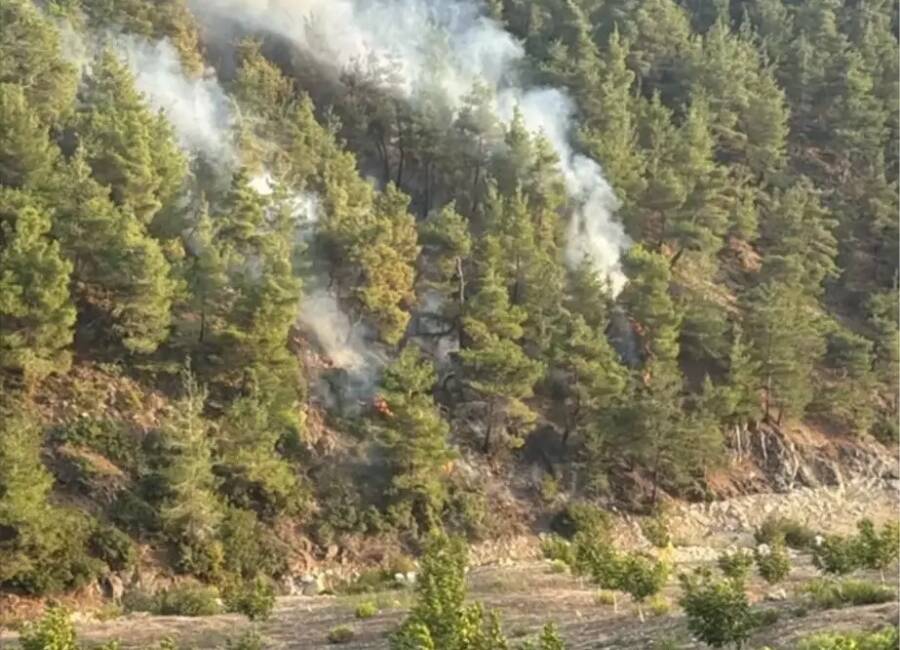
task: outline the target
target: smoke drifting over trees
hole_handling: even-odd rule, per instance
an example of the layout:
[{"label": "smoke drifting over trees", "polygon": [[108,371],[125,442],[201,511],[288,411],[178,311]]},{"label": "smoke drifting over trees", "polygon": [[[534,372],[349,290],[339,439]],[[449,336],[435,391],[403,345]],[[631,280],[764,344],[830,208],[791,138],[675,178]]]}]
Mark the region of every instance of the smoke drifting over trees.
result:
[{"label": "smoke drifting over trees", "polygon": [[318,0],[290,1],[216,0],[191,4],[212,31],[227,21],[284,36],[335,76],[373,58],[391,66],[397,91],[413,104],[421,99],[421,94],[437,86],[456,111],[476,83],[491,90],[498,115],[508,122],[518,106],[529,129],[547,136],[559,159],[574,210],[567,236],[567,261],[574,268],[587,256],[601,274],[608,276],[615,291],[620,290],[624,280],[619,263],[620,252],[631,243],[613,216],[618,203],[597,162],[575,152],[571,140],[574,130],[575,104],[564,90],[522,85],[529,72],[523,45],[474,3],[415,0],[365,2]]},{"label": "smoke drifting over trees", "polygon": [[[549,520],[548,494],[646,509],[664,495],[707,499],[722,481],[731,447],[744,451],[749,432],[805,424],[896,445],[898,399],[897,15],[884,3],[847,1],[475,0],[0,0],[0,417],[0,431],[23,441],[0,453],[0,586],[40,594],[82,586],[111,558],[97,550],[140,543],[163,546],[174,570],[228,586],[285,573],[284,531],[294,531],[320,550],[375,533],[414,547],[437,526],[483,538],[524,511]],[[94,476],[50,477],[74,451],[115,466],[116,485],[95,491]],[[4,467],[23,454],[42,481],[37,492]],[[506,511],[498,492],[522,501]],[[90,515],[60,504],[89,503]]]}]

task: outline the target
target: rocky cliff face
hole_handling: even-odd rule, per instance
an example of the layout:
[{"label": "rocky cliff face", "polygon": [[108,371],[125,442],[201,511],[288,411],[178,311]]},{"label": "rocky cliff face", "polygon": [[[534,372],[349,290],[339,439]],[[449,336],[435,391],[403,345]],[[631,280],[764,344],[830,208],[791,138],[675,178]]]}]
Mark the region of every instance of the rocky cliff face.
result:
[{"label": "rocky cliff face", "polygon": [[900,470],[896,453],[873,441],[825,435],[802,426],[780,427],[769,424],[762,424],[754,430],[735,430],[731,436],[732,463],[726,484],[720,487],[720,496],[727,497],[758,492],[773,492],[782,493],[803,488],[842,487],[851,481],[894,481],[900,478]]}]

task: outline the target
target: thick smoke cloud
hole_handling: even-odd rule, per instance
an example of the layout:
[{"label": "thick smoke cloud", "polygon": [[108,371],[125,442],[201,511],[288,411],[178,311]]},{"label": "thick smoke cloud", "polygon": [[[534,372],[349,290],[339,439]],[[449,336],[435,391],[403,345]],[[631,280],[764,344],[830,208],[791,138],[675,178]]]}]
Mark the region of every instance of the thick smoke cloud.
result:
[{"label": "thick smoke cloud", "polygon": [[521,87],[517,72],[525,57],[521,44],[472,2],[439,0],[192,0],[192,9],[210,25],[220,25],[223,20],[235,20],[252,29],[269,31],[288,39],[336,74],[373,56],[395,63],[402,88],[413,100],[420,86],[433,87],[437,81],[452,102],[458,103],[477,80],[496,91],[499,113],[508,120],[515,106],[519,104],[530,129],[542,131],[555,147],[575,210],[569,226],[566,259],[571,266],[579,265],[587,255],[599,273],[609,278],[612,290],[619,291],[625,280],[619,266],[620,252],[631,243],[613,216],[618,203],[597,162],[575,152],[570,141],[575,106],[566,93],[557,89]]},{"label": "thick smoke cloud", "polygon": [[164,112],[174,129],[182,147],[191,152],[200,154],[216,168],[229,168],[234,165],[236,156],[232,144],[232,130],[234,119],[232,104],[214,76],[192,78],[186,75],[176,49],[166,40],[152,42],[132,36],[118,36],[112,41],[116,51],[127,62],[135,77],[136,85],[154,108]]}]

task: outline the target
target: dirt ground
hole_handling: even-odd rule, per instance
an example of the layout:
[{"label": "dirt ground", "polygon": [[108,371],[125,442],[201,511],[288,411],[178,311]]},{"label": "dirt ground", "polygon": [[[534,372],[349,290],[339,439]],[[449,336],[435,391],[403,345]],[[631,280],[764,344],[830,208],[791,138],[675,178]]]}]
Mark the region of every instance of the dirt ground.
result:
[{"label": "dirt ground", "polygon": [[[596,588],[578,579],[554,572],[547,562],[533,562],[505,567],[483,567],[469,573],[470,595],[502,613],[505,633],[515,642],[536,633],[545,621],[556,621],[570,650],[680,648],[705,648],[690,641],[684,618],[677,608],[678,581],[673,577],[663,593],[673,608],[669,614],[654,616],[648,612],[646,623],[641,623],[633,603],[623,596],[615,612],[613,606],[595,603]],[[290,597],[280,599],[272,619],[260,627],[268,649],[312,650],[339,647],[355,650],[383,650],[389,647],[388,636],[402,619],[412,597],[409,592],[397,591],[374,596],[382,610],[372,619],[357,620],[353,613],[361,597]],[[748,647],[784,650],[792,649],[798,639],[818,631],[876,629],[898,621],[900,603],[822,610],[804,608],[802,596],[795,593],[800,584],[816,575],[807,557],[800,557],[785,588],[786,600],[766,601],[766,594],[775,591],[758,581],[751,582],[750,593],[759,606],[779,610],[779,620],[768,629],[759,630]],[[183,646],[204,649],[224,648],[228,639],[237,637],[250,625],[241,616],[227,615],[202,618],[162,617],[135,614],[104,622],[79,622],[79,637],[87,646],[118,639],[123,649],[148,648],[168,636]],[[328,644],[328,631],[341,624],[351,627],[355,639],[341,646]],[[10,633],[0,639],[14,640]]]},{"label": "dirt ground", "polygon": [[[640,621],[634,604],[621,596],[617,607],[596,602],[596,587],[582,580],[556,572],[548,562],[531,560],[476,567],[469,572],[470,597],[500,611],[506,632],[515,647],[549,621],[556,622],[570,650],[682,648],[700,649],[706,646],[691,642],[684,617],[677,606],[678,580],[673,574],[663,593],[671,611]],[[768,514],[800,518],[819,530],[849,532],[857,519],[865,515],[880,523],[897,516],[897,484],[870,484],[831,489],[799,491],[786,495],[763,495],[730,500],[711,506],[692,507],[677,514],[675,559],[680,572],[702,563],[711,563],[722,549],[735,544],[745,546],[752,544],[752,531]],[[404,617],[412,601],[412,591],[403,590],[362,597],[280,597],[272,619],[260,625],[266,648],[277,650],[311,650],[340,647],[350,650],[385,650],[390,646],[388,637]],[[809,607],[799,587],[818,575],[807,554],[793,554],[792,572],[786,583],[773,589],[755,577],[749,584],[749,594],[757,607],[778,610],[778,620],[767,629],[759,629],[747,647],[754,649],[792,650],[800,639],[815,632],[877,629],[900,621],[900,602],[825,610]],[[167,617],[133,614],[102,622],[85,618],[76,621],[80,641],[87,647],[118,639],[123,650],[148,650],[169,637],[182,647],[200,650],[225,649],[228,640],[237,638],[251,625],[240,615],[225,615],[201,618]],[[352,628],[355,638],[339,647],[328,643],[328,632],[338,625]],[[364,599],[377,601],[378,615],[362,621],[355,618],[355,607]],[[15,633],[0,631],[0,650],[16,648]],[[878,581],[877,574],[858,576]],[[900,582],[895,572],[892,584]]]}]

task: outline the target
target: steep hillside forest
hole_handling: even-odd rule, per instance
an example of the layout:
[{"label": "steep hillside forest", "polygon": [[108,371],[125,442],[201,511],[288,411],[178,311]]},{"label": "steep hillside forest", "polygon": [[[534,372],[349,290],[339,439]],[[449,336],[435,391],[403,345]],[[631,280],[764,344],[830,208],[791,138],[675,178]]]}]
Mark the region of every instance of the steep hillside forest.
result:
[{"label": "steep hillside forest", "polygon": [[564,502],[576,500],[646,515],[669,500],[710,501],[735,467],[732,454],[760,431],[799,426],[831,439],[892,447],[898,444],[898,9],[885,0],[0,0],[0,592],[39,597],[66,593],[140,562],[216,584],[280,577],[301,552],[314,559],[387,546],[414,555],[436,528],[481,541],[523,526],[541,529]]}]

